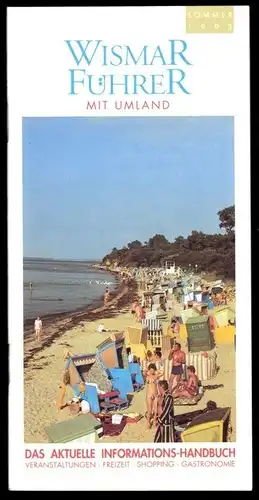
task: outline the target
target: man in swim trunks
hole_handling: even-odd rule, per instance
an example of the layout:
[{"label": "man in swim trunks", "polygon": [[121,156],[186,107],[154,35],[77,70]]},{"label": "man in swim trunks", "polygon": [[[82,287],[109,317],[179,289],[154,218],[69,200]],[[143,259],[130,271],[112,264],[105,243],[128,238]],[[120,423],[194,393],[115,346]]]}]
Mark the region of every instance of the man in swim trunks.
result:
[{"label": "man in swim trunks", "polygon": [[183,397],[191,397],[189,398],[195,397],[198,393],[198,385],[199,381],[197,376],[195,372],[195,366],[191,365],[187,367],[187,371],[188,379],[187,381],[181,381],[174,391],[174,398]]},{"label": "man in swim trunks", "polygon": [[182,365],[186,363],[185,362],[186,357],[184,351],[181,350],[181,346],[180,343],[175,343],[175,344],[174,348],[170,351],[168,359],[173,361],[172,362],[172,369],[169,382],[169,387],[171,392],[173,392],[180,380],[183,373],[183,369]]},{"label": "man in swim trunks", "polygon": [[152,420],[154,416],[156,407],[156,398],[158,393],[157,388],[157,384],[159,379],[163,373],[157,370],[155,363],[151,363],[148,367],[148,371],[146,377],[146,397],[147,411],[146,415],[148,423],[148,428],[151,428],[153,422]]}]

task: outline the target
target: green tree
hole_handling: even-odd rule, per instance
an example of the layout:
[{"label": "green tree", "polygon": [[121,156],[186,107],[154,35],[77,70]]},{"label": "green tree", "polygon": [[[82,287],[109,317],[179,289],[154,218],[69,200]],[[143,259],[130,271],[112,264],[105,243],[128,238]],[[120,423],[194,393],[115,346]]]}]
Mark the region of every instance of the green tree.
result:
[{"label": "green tree", "polygon": [[225,234],[205,234],[200,231],[192,231],[190,235],[185,238],[179,235],[172,244],[166,239],[164,235],[158,234],[155,235],[142,245],[138,239],[119,249],[114,248],[110,254],[103,258],[103,263],[107,260],[117,262],[119,266],[124,265],[131,267],[152,266],[159,266],[166,260],[170,260],[174,259],[177,265],[188,270],[196,265],[199,272],[206,272],[216,274],[220,277],[235,278],[235,215],[234,206],[224,208],[218,212],[220,227],[225,230]]},{"label": "green tree", "polygon": [[128,243],[128,247],[129,249],[133,248],[137,248],[142,246],[142,244],[139,240],[135,240],[130,243]]},{"label": "green tree", "polygon": [[148,246],[151,248],[156,249],[162,248],[170,244],[169,243],[169,242],[164,235],[160,234],[157,234],[150,238],[148,242]]},{"label": "green tree", "polygon": [[235,206],[233,205],[220,210],[217,214],[218,216],[220,221],[219,226],[220,228],[225,230],[227,234],[231,233],[235,228]]},{"label": "green tree", "polygon": [[193,231],[192,231],[191,235],[189,235],[187,239],[189,243],[189,246],[190,250],[197,251],[202,250],[204,247],[205,234],[203,232]]},{"label": "green tree", "polygon": [[176,244],[180,244],[181,246],[181,243],[186,239],[181,235],[175,238],[175,242]]}]

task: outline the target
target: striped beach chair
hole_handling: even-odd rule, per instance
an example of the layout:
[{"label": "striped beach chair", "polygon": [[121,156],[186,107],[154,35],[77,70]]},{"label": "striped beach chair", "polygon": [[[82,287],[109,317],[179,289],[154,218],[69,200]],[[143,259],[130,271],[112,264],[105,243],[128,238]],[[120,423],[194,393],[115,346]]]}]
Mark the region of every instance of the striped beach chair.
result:
[{"label": "striped beach chair", "polygon": [[142,324],[148,327],[148,340],[150,340],[153,347],[157,347],[162,348],[162,344],[163,330],[161,322],[159,319],[144,319],[143,321],[142,319]]},{"label": "striped beach chair", "polygon": [[196,373],[200,381],[205,381],[213,379],[216,375],[218,370],[217,363],[217,355],[215,350],[205,356],[203,352],[197,353],[188,353],[186,356],[186,365],[192,365],[195,367]]}]

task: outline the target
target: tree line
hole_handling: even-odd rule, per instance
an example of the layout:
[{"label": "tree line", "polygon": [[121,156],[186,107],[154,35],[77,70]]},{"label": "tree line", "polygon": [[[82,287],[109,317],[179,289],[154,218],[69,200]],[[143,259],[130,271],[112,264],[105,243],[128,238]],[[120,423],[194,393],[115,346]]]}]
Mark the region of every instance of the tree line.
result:
[{"label": "tree line", "polygon": [[147,241],[143,242],[136,240],[129,243],[121,249],[113,248],[111,252],[104,257],[102,263],[104,264],[108,260],[117,264],[117,266],[136,267],[148,267],[152,266],[159,267],[166,259],[175,261],[176,265],[186,269],[195,267],[200,271],[217,274],[219,277],[223,277],[231,279],[235,278],[235,205],[220,210],[217,214],[219,218],[219,228],[223,230],[223,234],[206,234],[201,231],[193,230],[189,236],[185,237],[180,235],[172,242],[168,241],[166,237],[160,233],[153,236]]}]

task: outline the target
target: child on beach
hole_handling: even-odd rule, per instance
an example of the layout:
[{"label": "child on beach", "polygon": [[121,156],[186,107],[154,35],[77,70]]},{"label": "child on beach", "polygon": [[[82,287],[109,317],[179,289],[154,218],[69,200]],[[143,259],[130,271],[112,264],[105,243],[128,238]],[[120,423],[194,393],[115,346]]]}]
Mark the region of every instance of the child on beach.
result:
[{"label": "child on beach", "polygon": [[146,392],[146,397],[147,411],[146,415],[148,423],[148,428],[151,428],[155,414],[157,411],[156,400],[158,393],[157,388],[157,384],[159,379],[163,373],[157,370],[155,363],[151,363],[148,367],[148,371],[146,377],[146,385],[147,383]]}]

